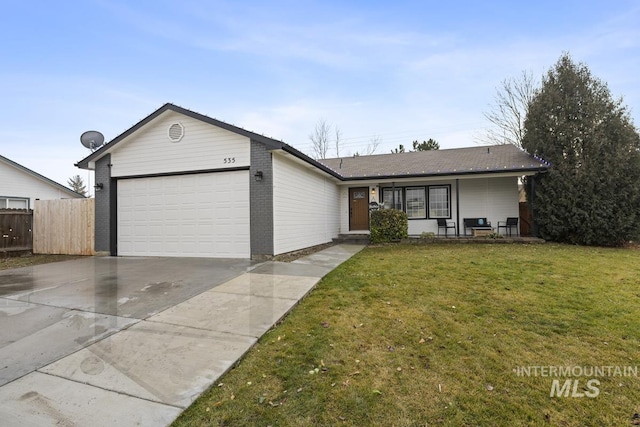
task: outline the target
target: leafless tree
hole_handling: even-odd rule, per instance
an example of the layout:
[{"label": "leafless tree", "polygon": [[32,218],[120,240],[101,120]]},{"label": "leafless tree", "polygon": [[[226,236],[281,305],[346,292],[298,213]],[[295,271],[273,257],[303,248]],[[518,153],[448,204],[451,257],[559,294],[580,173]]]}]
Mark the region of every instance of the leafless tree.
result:
[{"label": "leafless tree", "polygon": [[362,154],[358,151],[356,151],[353,155],[353,157],[373,155],[379,146],[382,141],[382,138],[378,135],[374,135],[370,140]]},{"label": "leafless tree", "polygon": [[340,153],[341,135],[341,130],[336,126],[334,130],[335,132],[335,141],[334,141],[336,153],[336,157],[340,157]]},{"label": "leafless tree", "polygon": [[326,159],[329,146],[329,136],[331,127],[324,118],[321,118],[316,125],[314,131],[309,135],[309,139],[310,139],[313,145],[313,149],[314,155],[316,159]]},{"label": "leafless tree", "polygon": [[485,118],[490,122],[491,126],[485,135],[479,137],[476,142],[496,144],[513,144],[521,148],[524,134],[524,124],[528,111],[529,105],[539,85],[538,79],[534,78],[532,72],[524,70],[518,78],[513,77],[503,80],[497,89],[493,104],[491,104],[489,111],[484,113]]},{"label": "leafless tree", "polygon": [[313,131],[309,136],[310,141],[312,142],[313,152],[315,159],[326,159],[329,151],[331,144],[335,147],[336,157],[340,157],[340,150],[343,142],[342,137],[342,132],[338,126],[333,127],[334,133],[334,141],[331,140],[331,136],[332,126],[322,117],[317,123]]},{"label": "leafless tree", "polygon": [[376,135],[371,138],[369,143],[367,144],[364,155],[373,155],[381,143],[383,139],[378,135]]}]

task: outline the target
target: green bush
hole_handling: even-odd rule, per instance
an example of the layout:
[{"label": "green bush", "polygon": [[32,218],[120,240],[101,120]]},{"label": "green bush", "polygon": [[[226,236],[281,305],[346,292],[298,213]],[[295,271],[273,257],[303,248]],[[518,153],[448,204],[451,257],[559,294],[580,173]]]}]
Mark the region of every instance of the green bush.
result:
[{"label": "green bush", "polygon": [[485,237],[489,239],[500,239],[504,238],[504,236],[496,232],[494,232],[487,234]]},{"label": "green bush", "polygon": [[384,209],[371,212],[370,233],[370,239],[371,243],[383,243],[402,239],[408,237],[408,224],[407,215],[403,211],[392,209]]},{"label": "green bush", "polygon": [[431,232],[422,232],[420,236],[421,239],[424,240],[432,240],[436,238],[436,237],[435,233]]}]

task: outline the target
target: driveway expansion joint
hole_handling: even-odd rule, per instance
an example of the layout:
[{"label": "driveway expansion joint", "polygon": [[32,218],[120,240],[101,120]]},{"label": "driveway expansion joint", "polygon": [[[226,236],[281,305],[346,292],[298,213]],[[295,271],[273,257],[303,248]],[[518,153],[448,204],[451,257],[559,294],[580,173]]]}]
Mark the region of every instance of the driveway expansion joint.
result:
[{"label": "driveway expansion joint", "polygon": [[[322,277],[365,246],[338,245],[291,263],[267,261],[172,258],[91,257],[29,267],[29,302],[5,295],[0,298],[5,333],[0,338],[0,359],[7,368],[0,367],[0,417],[7,426],[67,424],[72,425],[168,425],[224,374],[239,363],[260,338],[280,323],[315,288]],[[34,411],[34,404],[46,407]]]}]

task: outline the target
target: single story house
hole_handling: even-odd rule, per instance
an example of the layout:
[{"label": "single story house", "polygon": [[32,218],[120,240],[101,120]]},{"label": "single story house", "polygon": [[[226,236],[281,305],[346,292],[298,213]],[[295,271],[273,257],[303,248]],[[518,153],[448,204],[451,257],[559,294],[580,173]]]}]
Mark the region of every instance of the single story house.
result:
[{"label": "single story house", "polygon": [[38,199],[43,200],[48,200],[70,198],[83,198],[84,196],[9,159],[0,155],[0,209],[32,209],[34,205],[34,201]]},{"label": "single story house", "polygon": [[96,194],[96,251],[124,256],[171,256],[249,258],[260,259],[328,242],[341,234],[368,233],[370,203],[377,202],[406,211],[409,218],[409,233],[437,232],[437,217],[458,223],[465,217],[485,217],[494,223],[518,214],[518,177],[546,171],[548,164],[510,145],[315,160],[287,144],[168,103],[75,165],[81,168],[95,170]]}]

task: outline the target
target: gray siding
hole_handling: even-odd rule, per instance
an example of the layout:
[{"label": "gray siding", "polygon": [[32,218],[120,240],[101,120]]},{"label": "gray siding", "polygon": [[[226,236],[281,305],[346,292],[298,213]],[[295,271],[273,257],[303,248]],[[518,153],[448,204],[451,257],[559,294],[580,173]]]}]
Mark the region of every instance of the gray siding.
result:
[{"label": "gray siding", "polygon": [[111,201],[111,187],[110,154],[108,154],[96,161],[95,170],[95,184],[102,183],[104,188],[95,192],[95,252],[111,253],[111,220],[115,221],[115,218],[111,219],[111,202],[115,203],[115,200]]},{"label": "gray siding", "polygon": [[[252,259],[267,259],[273,256],[274,252],[274,243],[273,192],[273,170],[272,155],[264,144],[251,140],[251,149],[250,172],[249,176],[250,182],[250,231],[251,237],[250,242]],[[257,171],[262,171],[263,175],[262,181],[256,181],[254,176]]]}]

